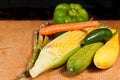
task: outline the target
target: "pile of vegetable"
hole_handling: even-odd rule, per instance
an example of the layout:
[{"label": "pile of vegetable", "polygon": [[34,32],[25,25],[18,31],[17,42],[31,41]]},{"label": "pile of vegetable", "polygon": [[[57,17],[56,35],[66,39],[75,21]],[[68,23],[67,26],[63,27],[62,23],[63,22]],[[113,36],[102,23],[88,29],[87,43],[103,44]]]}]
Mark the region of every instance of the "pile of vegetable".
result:
[{"label": "pile of vegetable", "polygon": [[[38,76],[42,73],[50,69],[56,68],[62,66],[62,65],[66,65],[66,69],[68,72],[78,74],[82,72],[93,62],[96,67],[102,69],[107,69],[113,66],[116,61],[118,57],[119,51],[119,44],[118,37],[119,31],[118,33],[118,28],[114,29],[109,28],[108,26],[101,25],[100,26],[98,21],[91,20],[93,21],[88,21],[88,16],[85,15],[88,15],[84,11],[80,13],[80,17],[80,22],[78,18],[76,22],[74,21],[76,17],[73,17],[69,19],[64,17],[70,17],[65,15],[62,11],[65,11],[72,7],[73,8],[78,9],[80,12],[82,7],[78,4],[70,4],[70,5],[63,3],[65,4],[61,4],[56,7],[54,16],[55,15],[54,19],[56,24],[54,24],[42,27],[35,33],[36,35],[33,40],[34,40],[34,44],[33,57],[32,57],[28,66],[24,72],[18,76],[18,79],[19,77],[28,75],[34,78]],[[52,38],[49,36],[53,36],[60,32],[64,32],[64,33],[56,37]],[[64,14],[64,15],[57,15],[60,11]],[[60,20],[62,16],[63,17],[65,18],[62,20]],[[83,17],[81,18],[82,15],[83,13]],[[69,20],[71,19],[74,19],[70,21]]]}]

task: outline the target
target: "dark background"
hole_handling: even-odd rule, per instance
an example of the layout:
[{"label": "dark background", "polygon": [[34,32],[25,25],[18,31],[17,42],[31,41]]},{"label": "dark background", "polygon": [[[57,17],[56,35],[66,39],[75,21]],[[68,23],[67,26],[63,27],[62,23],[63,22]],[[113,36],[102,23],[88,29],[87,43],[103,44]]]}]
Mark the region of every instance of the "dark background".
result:
[{"label": "dark background", "polygon": [[68,3],[72,3],[70,2],[76,3],[80,3],[88,12],[89,13],[89,17],[94,17],[94,19],[112,19],[116,20],[120,19],[120,1],[118,0],[0,0],[0,19],[5,20],[10,20],[8,19],[17,20],[46,20],[51,19],[53,18],[53,14],[55,7],[60,3],[64,3],[62,2]]}]

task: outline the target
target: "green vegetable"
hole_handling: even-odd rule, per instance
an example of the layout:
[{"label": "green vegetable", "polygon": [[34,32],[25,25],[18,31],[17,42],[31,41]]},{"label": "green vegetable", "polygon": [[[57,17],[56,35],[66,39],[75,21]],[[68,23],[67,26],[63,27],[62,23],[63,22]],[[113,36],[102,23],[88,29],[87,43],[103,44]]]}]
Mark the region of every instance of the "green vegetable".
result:
[{"label": "green vegetable", "polygon": [[41,35],[38,30],[36,30],[34,31],[33,40],[33,55],[28,64],[26,68],[23,72],[18,75],[17,75],[16,79],[19,79],[23,77],[30,77],[29,71],[33,66],[37,59],[41,50],[48,42],[49,38],[46,36]]},{"label": "green vegetable", "polygon": [[93,57],[96,51],[102,46],[103,46],[103,43],[101,42],[96,42],[98,43],[94,43],[86,45],[81,48],[68,59],[67,64],[67,70],[72,73],[76,73],[75,74],[79,73],[83,71],[91,64],[92,60]]},{"label": "green vegetable", "polygon": [[19,79],[23,77],[29,77],[30,75],[29,76],[29,71],[33,66],[39,54],[41,49],[40,48],[42,44],[43,40],[43,36],[39,34],[39,31],[37,30],[35,30],[33,36],[33,55],[28,64],[26,68],[23,72],[16,76],[18,77],[15,79]]},{"label": "green vegetable", "polygon": [[62,23],[76,22],[81,21],[87,21],[88,19],[88,13],[80,4],[76,3],[72,3],[68,4],[66,3],[62,3],[58,5],[57,5],[54,11],[53,19],[55,24]]},{"label": "green vegetable", "polygon": [[83,39],[81,44],[84,45],[96,42],[103,41],[109,41],[107,40],[111,39],[112,35],[113,35],[110,29],[106,28],[99,28],[97,29],[92,31],[88,34],[87,35],[84,39]]}]

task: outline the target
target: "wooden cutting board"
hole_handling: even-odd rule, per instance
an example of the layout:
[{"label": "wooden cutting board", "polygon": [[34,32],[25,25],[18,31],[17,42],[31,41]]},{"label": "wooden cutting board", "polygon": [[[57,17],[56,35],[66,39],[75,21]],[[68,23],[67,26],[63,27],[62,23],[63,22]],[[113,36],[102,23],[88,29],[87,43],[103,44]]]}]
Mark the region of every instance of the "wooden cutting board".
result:
[{"label": "wooden cutting board", "polygon": [[[36,27],[40,27],[38,26],[45,21],[0,21],[0,80],[13,80],[15,79],[17,74],[21,73],[25,68],[32,55],[32,37],[33,31],[34,31]],[[67,72],[65,65],[59,68],[47,71],[42,74],[36,78],[35,79],[27,78],[23,78],[19,80],[120,80],[120,55],[119,57],[115,64],[110,68],[106,70],[101,70],[97,69],[94,65],[89,66],[86,70],[78,75],[74,76]],[[106,21],[99,21],[115,29],[116,25],[120,26],[120,21],[117,21],[110,20]]]}]

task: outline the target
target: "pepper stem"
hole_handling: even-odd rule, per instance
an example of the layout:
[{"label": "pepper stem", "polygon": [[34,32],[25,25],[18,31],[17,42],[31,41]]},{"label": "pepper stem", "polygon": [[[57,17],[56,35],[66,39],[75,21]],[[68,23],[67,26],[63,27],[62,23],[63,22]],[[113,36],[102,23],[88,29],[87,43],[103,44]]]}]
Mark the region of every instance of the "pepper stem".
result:
[{"label": "pepper stem", "polygon": [[78,12],[77,11],[76,9],[70,9],[69,11],[69,15],[72,16],[76,16]]}]

